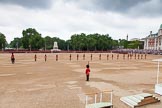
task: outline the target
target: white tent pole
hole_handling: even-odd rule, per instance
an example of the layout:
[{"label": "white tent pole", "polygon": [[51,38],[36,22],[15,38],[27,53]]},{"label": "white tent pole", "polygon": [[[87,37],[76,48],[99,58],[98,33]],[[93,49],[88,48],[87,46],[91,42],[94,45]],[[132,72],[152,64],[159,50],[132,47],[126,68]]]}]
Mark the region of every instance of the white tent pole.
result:
[{"label": "white tent pole", "polygon": [[86,102],[85,103],[87,107],[88,101],[88,96],[86,96]]},{"label": "white tent pole", "polygon": [[157,77],[157,85],[159,82],[159,77],[160,65],[159,61],[158,60],[158,64]]},{"label": "white tent pole", "polygon": [[95,105],[97,101],[97,94],[95,94]]}]

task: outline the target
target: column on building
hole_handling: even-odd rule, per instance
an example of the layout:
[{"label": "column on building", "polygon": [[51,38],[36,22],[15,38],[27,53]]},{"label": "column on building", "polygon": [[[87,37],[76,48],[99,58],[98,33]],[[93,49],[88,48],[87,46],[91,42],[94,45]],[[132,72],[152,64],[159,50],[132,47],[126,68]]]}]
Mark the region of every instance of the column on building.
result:
[{"label": "column on building", "polygon": [[160,50],[162,50],[162,44],[161,41],[162,43],[162,38],[160,38]]},{"label": "column on building", "polygon": [[145,38],[144,43],[144,49],[147,49],[147,38]]},{"label": "column on building", "polygon": [[156,42],[156,38],[158,37],[154,37],[154,50],[157,50]]},{"label": "column on building", "polygon": [[148,44],[149,40],[147,37],[146,41],[147,39],[146,43],[147,41],[146,46],[147,51],[149,48],[148,49],[149,44],[148,46],[149,42]]},{"label": "column on building", "polygon": [[157,37],[157,50],[159,50],[159,37]]}]

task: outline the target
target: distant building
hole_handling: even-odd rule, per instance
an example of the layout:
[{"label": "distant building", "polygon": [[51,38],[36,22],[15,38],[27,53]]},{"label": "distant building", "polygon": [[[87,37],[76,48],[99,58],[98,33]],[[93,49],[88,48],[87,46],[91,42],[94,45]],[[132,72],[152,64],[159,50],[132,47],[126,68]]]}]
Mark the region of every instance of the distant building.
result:
[{"label": "distant building", "polygon": [[144,49],[149,50],[162,50],[162,24],[161,24],[159,29],[158,32],[159,33],[153,34],[152,35],[152,31],[150,31],[150,35],[149,35],[145,38],[144,39]]}]

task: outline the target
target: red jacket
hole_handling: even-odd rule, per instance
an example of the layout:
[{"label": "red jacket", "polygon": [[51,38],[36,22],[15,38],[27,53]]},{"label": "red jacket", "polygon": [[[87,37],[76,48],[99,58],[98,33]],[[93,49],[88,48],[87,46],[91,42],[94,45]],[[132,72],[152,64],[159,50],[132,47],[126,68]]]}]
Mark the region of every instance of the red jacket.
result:
[{"label": "red jacket", "polygon": [[90,69],[88,67],[86,70],[86,75],[89,75],[90,73]]}]

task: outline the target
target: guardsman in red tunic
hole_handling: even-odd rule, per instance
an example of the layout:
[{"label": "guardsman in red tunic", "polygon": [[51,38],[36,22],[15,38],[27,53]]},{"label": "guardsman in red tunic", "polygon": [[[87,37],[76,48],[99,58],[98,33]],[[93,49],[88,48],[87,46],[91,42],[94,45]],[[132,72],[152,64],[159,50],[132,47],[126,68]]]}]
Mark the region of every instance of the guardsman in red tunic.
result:
[{"label": "guardsman in red tunic", "polygon": [[90,64],[86,65],[86,72],[85,70],[86,76],[86,81],[89,81],[89,77],[90,73],[89,65]]},{"label": "guardsman in red tunic", "polygon": [[70,56],[69,55],[70,58],[70,62],[71,60],[71,53]]},{"label": "guardsman in red tunic", "polygon": [[47,59],[47,57],[46,53],[44,57],[45,59],[45,63]]},{"label": "guardsman in red tunic", "polygon": [[101,53],[99,56],[99,60],[101,60]]},{"label": "guardsman in red tunic", "polygon": [[119,59],[119,54],[117,54],[117,59]]},{"label": "guardsman in red tunic", "polygon": [[143,54],[141,54],[141,59],[143,59]]},{"label": "guardsman in red tunic", "polygon": [[92,59],[92,53],[91,55],[91,61]]},{"label": "guardsman in red tunic", "polygon": [[15,62],[15,58],[13,53],[12,52],[11,59],[12,64],[16,63]]},{"label": "guardsman in red tunic", "polygon": [[56,61],[58,61],[58,53],[56,56]]},{"label": "guardsman in red tunic", "polygon": [[129,52],[128,54],[128,60],[129,58]]},{"label": "guardsman in red tunic", "polygon": [[138,60],[140,56],[138,53]]},{"label": "guardsman in red tunic", "polygon": [[83,54],[83,60],[85,60],[85,54]]},{"label": "guardsman in red tunic", "polygon": [[125,54],[123,54],[123,59],[125,59]]},{"label": "guardsman in red tunic", "polygon": [[107,54],[107,60],[109,60],[109,54]]},{"label": "guardsman in red tunic", "polygon": [[77,53],[77,61],[79,59],[79,55]]},{"label": "guardsman in red tunic", "polygon": [[113,53],[112,55],[112,61],[113,59]]},{"label": "guardsman in red tunic", "polygon": [[34,57],[35,61],[37,61],[37,57],[36,53]]},{"label": "guardsman in red tunic", "polygon": [[132,58],[132,54],[130,54],[130,60]]}]

